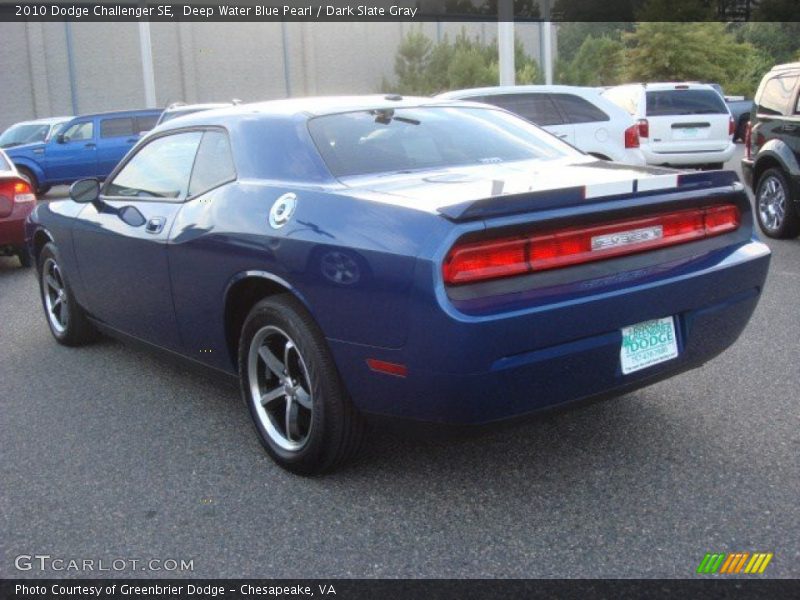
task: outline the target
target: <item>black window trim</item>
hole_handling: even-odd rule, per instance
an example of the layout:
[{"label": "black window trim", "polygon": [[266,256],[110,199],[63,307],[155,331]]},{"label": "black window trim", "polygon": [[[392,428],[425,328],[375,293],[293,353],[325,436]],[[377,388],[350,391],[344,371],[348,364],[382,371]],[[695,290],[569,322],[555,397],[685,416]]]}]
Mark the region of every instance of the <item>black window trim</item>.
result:
[{"label": "black window trim", "polygon": [[[233,160],[235,177],[203,192],[192,196],[187,195],[180,198],[132,198],[128,196],[112,196],[107,194],[108,187],[121,170],[145,147],[159,139],[174,135],[196,132],[204,133],[210,130],[223,131],[230,143],[230,135],[226,127],[215,125],[198,125],[188,127],[168,130],[147,138],[135,146],[110,174],[103,183],[100,195],[103,200],[138,202],[165,202],[175,204],[183,204],[200,196],[212,190],[232,182],[238,180],[238,172],[236,168],[235,159]],[[202,138],[202,135],[193,160],[188,182],[191,183],[191,178]],[[232,159],[234,146],[230,145]]]}]

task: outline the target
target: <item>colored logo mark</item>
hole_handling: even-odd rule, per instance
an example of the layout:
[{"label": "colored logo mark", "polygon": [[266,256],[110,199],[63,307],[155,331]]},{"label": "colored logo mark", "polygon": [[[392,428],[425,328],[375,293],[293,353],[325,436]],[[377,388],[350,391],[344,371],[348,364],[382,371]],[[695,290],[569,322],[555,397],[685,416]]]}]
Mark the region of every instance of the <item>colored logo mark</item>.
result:
[{"label": "colored logo mark", "polygon": [[773,557],[773,553],[758,553],[739,552],[735,553],[706,553],[703,559],[697,569],[697,574],[758,574],[763,573]]}]

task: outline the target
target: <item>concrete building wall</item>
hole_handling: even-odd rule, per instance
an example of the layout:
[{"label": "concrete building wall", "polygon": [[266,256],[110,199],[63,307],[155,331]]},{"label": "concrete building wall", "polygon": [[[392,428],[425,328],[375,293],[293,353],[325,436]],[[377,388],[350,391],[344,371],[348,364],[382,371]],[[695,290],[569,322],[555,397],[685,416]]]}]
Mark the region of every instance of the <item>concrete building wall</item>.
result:
[{"label": "concrete building wall", "polygon": [[[309,23],[218,23],[186,22],[150,24],[157,104],[163,107],[174,101],[197,102],[224,101],[232,98],[253,101],[294,96],[350,93],[357,94],[380,92],[382,78],[393,79],[396,48],[411,28],[421,28],[432,40],[455,37],[462,29],[486,43],[495,43],[497,27],[495,23]],[[39,117],[145,107],[138,23],[30,23],[0,23],[0,130],[16,122]],[[516,25],[516,34],[531,56],[539,57],[539,29],[537,23]],[[72,40],[73,81],[69,71],[68,38]]]}]

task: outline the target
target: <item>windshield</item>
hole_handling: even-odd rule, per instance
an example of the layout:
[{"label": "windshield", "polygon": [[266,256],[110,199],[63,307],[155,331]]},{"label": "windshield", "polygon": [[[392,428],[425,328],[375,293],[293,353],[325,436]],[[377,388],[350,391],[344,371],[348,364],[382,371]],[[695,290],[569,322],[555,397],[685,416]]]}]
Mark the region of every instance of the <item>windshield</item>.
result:
[{"label": "windshield", "polygon": [[677,90],[651,91],[646,92],[647,110],[647,116],[667,116],[697,114],[727,114],[728,110],[720,94],[710,89],[679,89]]},{"label": "windshield", "polygon": [[579,152],[551,135],[526,121],[500,110],[471,107],[419,107],[396,109],[383,109],[322,116],[309,120],[309,131],[328,168],[336,178],[378,173],[392,173],[472,165],[492,164],[531,159],[551,160],[569,156],[580,156]]},{"label": "windshield", "polygon": [[50,128],[50,124],[33,123],[27,124],[18,124],[11,127],[0,135],[0,147],[6,148],[19,145],[46,141]]}]

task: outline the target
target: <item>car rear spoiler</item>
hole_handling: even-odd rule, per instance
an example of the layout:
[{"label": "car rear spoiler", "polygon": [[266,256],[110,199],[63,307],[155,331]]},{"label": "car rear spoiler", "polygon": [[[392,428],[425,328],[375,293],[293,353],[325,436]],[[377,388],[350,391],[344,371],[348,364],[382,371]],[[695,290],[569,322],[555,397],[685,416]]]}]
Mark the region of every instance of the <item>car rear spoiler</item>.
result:
[{"label": "car rear spoiler", "polygon": [[560,208],[596,202],[621,200],[661,193],[732,187],[739,182],[738,175],[732,171],[710,171],[702,172],[677,173],[584,186],[579,186],[513,194],[499,195],[440,207],[436,210],[446,218],[458,222],[496,217],[555,208]]}]

